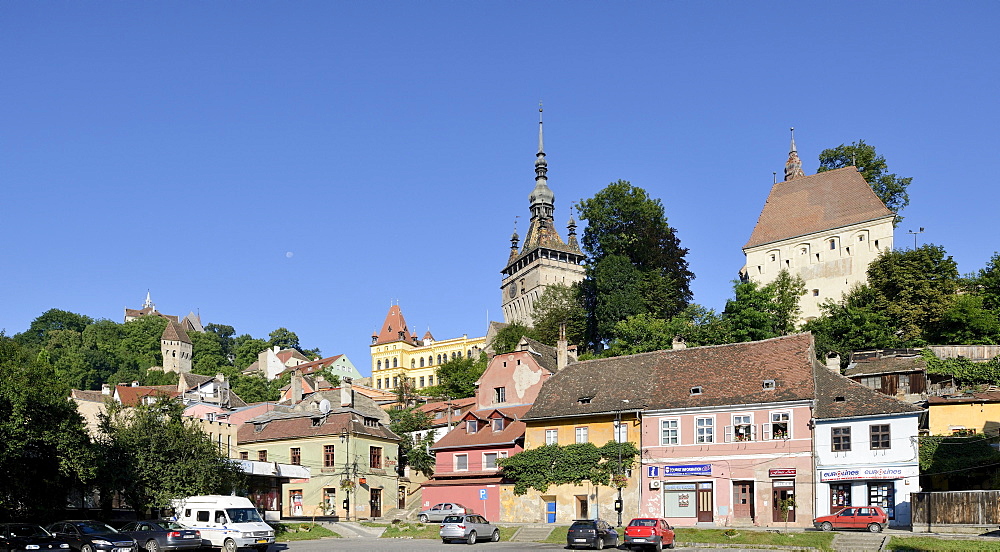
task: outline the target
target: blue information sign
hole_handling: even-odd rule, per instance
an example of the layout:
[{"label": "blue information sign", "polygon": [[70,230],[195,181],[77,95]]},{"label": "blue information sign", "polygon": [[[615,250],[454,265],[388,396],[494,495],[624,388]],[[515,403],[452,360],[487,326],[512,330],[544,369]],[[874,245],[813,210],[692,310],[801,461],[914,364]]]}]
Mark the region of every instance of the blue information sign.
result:
[{"label": "blue information sign", "polygon": [[647,477],[651,477],[650,478],[659,476],[659,467],[657,466],[647,466]]},{"label": "blue information sign", "polygon": [[694,475],[707,476],[711,476],[711,464],[699,464],[695,465],[683,465],[663,466],[663,476],[690,476]]},{"label": "blue information sign", "polygon": [[480,500],[487,500],[488,496],[487,490],[485,489],[480,489],[479,492],[479,496]]}]

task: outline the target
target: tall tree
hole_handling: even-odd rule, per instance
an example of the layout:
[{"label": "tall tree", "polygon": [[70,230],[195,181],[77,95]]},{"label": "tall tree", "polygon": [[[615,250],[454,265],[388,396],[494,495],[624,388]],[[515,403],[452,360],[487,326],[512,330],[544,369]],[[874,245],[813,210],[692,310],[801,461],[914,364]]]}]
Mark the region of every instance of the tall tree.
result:
[{"label": "tall tree", "polygon": [[547,287],[540,297],[535,301],[532,314],[533,326],[538,340],[549,345],[555,345],[559,339],[561,325],[565,325],[567,341],[573,344],[583,344],[586,336],[586,311],[582,304],[581,289],[579,285],[568,286],[563,284],[556,284]]},{"label": "tall tree", "polygon": [[484,352],[476,359],[465,357],[452,359],[440,365],[437,371],[438,377],[438,387],[442,396],[453,398],[462,398],[475,396],[477,382],[484,372],[487,364],[487,357]]},{"label": "tall tree", "polygon": [[971,284],[972,292],[980,295],[983,299],[983,307],[990,310],[1000,313],[1000,253],[995,252],[984,268],[978,271],[977,275],[971,279]]},{"label": "tall tree", "polygon": [[28,330],[13,337],[23,344],[38,346],[45,342],[48,332],[54,330],[70,330],[82,333],[89,324],[93,323],[93,319],[87,316],[58,309],[50,309],[41,315],[32,322]]},{"label": "tall tree", "polygon": [[[669,225],[661,201],[648,196],[647,192],[622,179],[609,185],[594,196],[579,203],[580,217],[588,222],[583,238],[583,246],[589,257],[587,276],[583,284],[584,304],[588,312],[589,340],[596,351],[602,349],[613,327],[618,321],[643,312],[651,313],[655,318],[669,319],[687,306],[691,298],[690,282],[694,277],[685,258],[688,249],[681,247],[674,228]],[[634,270],[628,270],[624,264],[630,265]]]},{"label": "tall tree", "polygon": [[431,428],[431,417],[426,413],[413,407],[399,410],[390,410],[389,414],[391,419],[390,430],[400,436],[399,453],[399,462],[397,468],[399,475],[403,475],[404,468],[408,467],[428,477],[432,476],[434,472],[435,457],[428,451],[434,440],[433,431],[422,437],[417,432],[423,432]]},{"label": "tall tree", "polygon": [[489,344],[495,354],[502,354],[514,351],[521,338],[526,336],[533,339],[538,339],[538,335],[535,330],[517,322],[513,322],[498,331]]},{"label": "tall tree", "polygon": [[296,333],[291,331],[284,327],[280,327],[273,331],[269,335],[269,345],[274,346],[278,346],[283,349],[290,348],[299,349],[300,347],[299,339]]},{"label": "tall tree", "polygon": [[819,156],[820,165],[817,172],[822,172],[849,166],[856,166],[875,193],[892,212],[896,213],[895,225],[902,220],[898,213],[909,204],[909,196],[906,190],[912,181],[912,177],[899,177],[894,173],[889,173],[885,158],[877,154],[874,146],[867,144],[862,139],[849,145],[843,144],[834,148],[823,150]]},{"label": "tall tree", "polygon": [[791,276],[783,269],[776,279],[764,285],[753,282],[735,282],[734,287],[734,298],[727,302],[722,318],[728,342],[740,342],[760,340],[786,335],[794,331],[799,312],[799,297],[805,292],[803,280],[798,276]]}]

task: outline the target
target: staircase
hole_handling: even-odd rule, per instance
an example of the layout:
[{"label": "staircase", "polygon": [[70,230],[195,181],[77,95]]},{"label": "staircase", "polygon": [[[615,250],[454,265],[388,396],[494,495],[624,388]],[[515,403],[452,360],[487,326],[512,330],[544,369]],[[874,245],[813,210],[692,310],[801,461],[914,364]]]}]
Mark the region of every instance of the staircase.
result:
[{"label": "staircase", "polygon": [[535,542],[544,541],[550,535],[554,528],[551,526],[523,526],[515,533],[511,539],[512,542]]},{"label": "staircase", "polygon": [[888,536],[882,533],[858,532],[838,532],[835,537],[832,544],[834,549],[839,552],[873,552],[883,550],[889,540]]},{"label": "staircase", "polygon": [[319,523],[344,538],[380,538],[386,528],[365,527],[355,522],[342,521],[334,522],[324,521]]}]

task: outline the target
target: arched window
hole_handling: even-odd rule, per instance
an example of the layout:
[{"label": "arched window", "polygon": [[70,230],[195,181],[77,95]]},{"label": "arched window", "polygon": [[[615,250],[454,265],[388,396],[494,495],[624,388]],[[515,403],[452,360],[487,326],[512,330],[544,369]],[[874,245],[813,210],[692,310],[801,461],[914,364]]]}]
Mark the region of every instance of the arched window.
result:
[{"label": "arched window", "polygon": [[462,358],[463,356],[463,352],[459,350],[457,354],[458,358]]},{"label": "arched window", "polygon": [[437,364],[441,364],[441,356],[439,353],[437,356]]},{"label": "arched window", "polygon": [[393,368],[397,368],[398,366],[398,357],[393,357]]},{"label": "arched window", "polygon": [[381,370],[382,366],[382,362],[383,361],[379,360],[377,362],[377,369],[380,370]]},{"label": "arched window", "polygon": [[421,368],[425,366],[425,359],[422,357],[420,357],[420,366]]},{"label": "arched window", "polygon": [[416,361],[415,359],[411,359],[411,368],[415,368],[416,366]]}]

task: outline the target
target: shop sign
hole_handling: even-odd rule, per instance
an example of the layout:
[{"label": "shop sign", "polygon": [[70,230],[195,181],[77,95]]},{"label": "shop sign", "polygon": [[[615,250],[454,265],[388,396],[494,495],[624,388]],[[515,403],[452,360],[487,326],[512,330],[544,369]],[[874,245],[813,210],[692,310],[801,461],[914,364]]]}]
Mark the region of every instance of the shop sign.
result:
[{"label": "shop sign", "polygon": [[683,465],[663,466],[663,476],[711,476],[711,464],[698,464],[696,465]]},{"label": "shop sign", "polygon": [[781,469],[769,469],[768,471],[769,477],[792,477],[796,476],[796,468],[783,468]]},{"label": "shop sign", "polygon": [[908,477],[914,477],[918,475],[918,469],[916,466],[894,467],[889,468],[883,467],[861,468],[833,470],[820,470],[820,478],[822,482],[848,480],[889,479],[900,479]]},{"label": "shop sign", "polygon": [[663,486],[664,490],[671,491],[694,490],[696,489],[696,485],[693,483],[688,484],[667,484]]},{"label": "shop sign", "polygon": [[775,488],[789,488],[794,487],[794,481],[790,480],[774,480],[771,485]]}]

